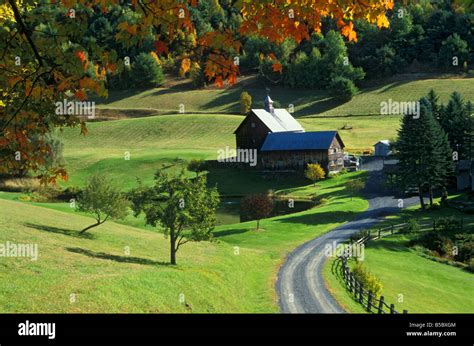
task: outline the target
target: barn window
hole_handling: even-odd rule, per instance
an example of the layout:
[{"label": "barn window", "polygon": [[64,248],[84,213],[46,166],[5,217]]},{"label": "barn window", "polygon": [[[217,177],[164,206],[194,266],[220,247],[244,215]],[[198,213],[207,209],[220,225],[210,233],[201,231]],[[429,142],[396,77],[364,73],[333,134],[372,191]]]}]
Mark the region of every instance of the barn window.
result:
[{"label": "barn window", "polygon": [[252,122],[251,125],[252,128],[256,128],[254,127],[256,126],[254,122]]}]

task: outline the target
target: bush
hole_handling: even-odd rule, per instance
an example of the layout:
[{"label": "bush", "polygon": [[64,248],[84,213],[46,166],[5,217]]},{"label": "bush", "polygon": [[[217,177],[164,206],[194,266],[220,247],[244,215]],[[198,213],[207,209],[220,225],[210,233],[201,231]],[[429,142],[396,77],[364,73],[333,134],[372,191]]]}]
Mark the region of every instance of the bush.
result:
[{"label": "bush", "polygon": [[417,220],[415,219],[409,219],[406,226],[402,229],[402,233],[407,233],[407,234],[411,233],[415,233],[420,231],[420,226]]},{"label": "bush", "polygon": [[410,245],[420,245],[432,251],[434,256],[448,257],[452,258],[454,254],[453,252],[454,244],[452,240],[446,236],[441,234],[437,232],[429,232],[418,239],[411,242],[410,241]]},{"label": "bush", "polygon": [[197,159],[193,159],[191,160],[190,160],[187,166],[187,169],[196,173],[196,175],[199,175],[199,173],[205,170],[206,170],[206,162],[203,160]]},{"label": "bush", "polygon": [[451,231],[462,230],[462,221],[453,216],[448,216],[450,217],[445,217],[435,220],[435,225],[436,231],[440,231],[444,232]]},{"label": "bush", "polygon": [[379,296],[382,290],[382,285],[378,278],[374,276],[363,266],[361,262],[357,262],[353,268],[352,272],[355,277],[363,286],[366,290],[372,293],[375,297]]},{"label": "bush", "polygon": [[161,66],[157,62],[150,54],[146,53],[140,53],[136,58],[132,68],[133,72],[133,76],[134,86],[138,88],[157,87],[163,84],[164,80],[163,72]]},{"label": "bush", "polygon": [[351,100],[358,90],[354,83],[350,80],[344,77],[336,77],[330,82],[329,89],[331,96],[338,100],[346,102]]},{"label": "bush", "polygon": [[201,88],[205,86],[206,82],[206,80],[203,72],[199,65],[195,64],[194,64],[190,71],[190,77],[192,81],[193,86],[196,88]]}]

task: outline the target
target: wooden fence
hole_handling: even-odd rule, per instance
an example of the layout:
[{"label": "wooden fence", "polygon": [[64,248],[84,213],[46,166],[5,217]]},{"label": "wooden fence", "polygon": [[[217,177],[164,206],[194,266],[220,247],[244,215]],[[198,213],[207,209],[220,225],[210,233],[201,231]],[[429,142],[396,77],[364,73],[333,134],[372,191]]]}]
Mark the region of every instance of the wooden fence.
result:
[{"label": "wooden fence", "polygon": [[[355,275],[351,272],[347,262],[351,256],[351,252],[348,248],[338,259],[342,265],[341,266],[341,273],[347,288],[353,295],[355,300],[361,304],[369,313],[390,314],[399,314],[400,312],[396,310],[394,304],[388,304],[385,301],[384,296],[377,297],[371,292],[365,289],[360,281],[356,279]],[[388,235],[392,235],[399,231],[408,225],[407,223],[400,223],[402,224],[393,225],[375,230],[375,232],[369,230],[367,235],[359,239],[350,245],[350,247],[363,245],[369,241],[381,238]],[[407,314],[407,310],[403,310],[403,313]]]},{"label": "wooden fence", "polygon": [[[396,314],[401,313],[394,309],[394,304],[389,305],[384,301],[384,296],[376,297],[370,292],[363,287],[362,283],[357,280],[347,264],[348,260],[351,256],[351,252],[348,248],[338,259],[341,264],[341,273],[348,290],[354,295],[354,299],[358,302],[361,303],[368,312],[377,313],[387,313]],[[382,238],[399,232],[410,224],[406,223],[400,223],[373,230],[367,230],[368,234],[349,245],[350,247],[363,245],[370,241]],[[420,226],[431,226],[434,231],[438,230],[440,221],[441,220],[433,219],[433,221],[420,224]],[[462,217],[456,226],[461,230],[464,228],[464,221]],[[403,313],[407,313],[407,310],[403,310]]]}]

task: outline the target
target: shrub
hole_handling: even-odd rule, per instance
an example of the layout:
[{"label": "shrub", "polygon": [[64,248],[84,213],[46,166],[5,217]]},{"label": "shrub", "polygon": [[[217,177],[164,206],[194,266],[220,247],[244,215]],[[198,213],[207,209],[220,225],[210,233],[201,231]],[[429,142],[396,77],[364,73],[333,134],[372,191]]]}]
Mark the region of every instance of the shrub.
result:
[{"label": "shrub", "polygon": [[346,102],[351,100],[358,90],[353,82],[347,78],[343,77],[336,77],[330,82],[329,89],[331,96],[338,100]]},{"label": "shrub", "polygon": [[402,233],[407,233],[407,234],[411,233],[415,233],[420,231],[420,226],[417,220],[415,219],[409,219],[406,226],[403,228]]},{"label": "shrub", "polygon": [[206,82],[206,80],[204,74],[202,70],[198,64],[193,64],[193,66],[190,71],[190,77],[192,81],[193,86],[196,88],[201,88],[205,86]]},{"label": "shrub", "polygon": [[164,77],[163,72],[161,67],[150,54],[142,52],[137,56],[132,68],[133,74],[133,79],[135,87],[139,88],[156,87],[162,85],[164,81]]},{"label": "shrub", "polygon": [[240,107],[241,113],[245,115],[249,113],[251,109],[252,105],[252,98],[250,94],[248,92],[244,91],[243,91],[240,96]]},{"label": "shrub", "polygon": [[434,256],[440,256],[453,257],[453,252],[454,244],[452,240],[444,235],[437,232],[429,232],[418,239],[414,241],[410,242],[411,245],[418,244],[423,246],[428,249],[432,251]]},{"label": "shrub", "polygon": [[325,172],[323,168],[318,164],[308,164],[305,173],[306,178],[310,179],[312,181],[314,186],[316,182],[317,181],[325,178]]},{"label": "shrub", "polygon": [[372,293],[375,297],[379,296],[382,290],[382,285],[378,278],[373,275],[363,266],[361,262],[357,262],[353,268],[352,272],[355,277],[363,286],[366,290]]},{"label": "shrub", "polygon": [[435,227],[437,231],[443,231],[441,232],[452,231],[461,230],[462,228],[462,221],[453,216],[448,216],[450,217],[445,217],[435,220]]},{"label": "shrub", "polygon": [[206,169],[206,164],[204,160],[197,159],[193,159],[191,160],[190,160],[187,166],[187,169],[196,173],[196,175],[200,175],[198,174]]}]

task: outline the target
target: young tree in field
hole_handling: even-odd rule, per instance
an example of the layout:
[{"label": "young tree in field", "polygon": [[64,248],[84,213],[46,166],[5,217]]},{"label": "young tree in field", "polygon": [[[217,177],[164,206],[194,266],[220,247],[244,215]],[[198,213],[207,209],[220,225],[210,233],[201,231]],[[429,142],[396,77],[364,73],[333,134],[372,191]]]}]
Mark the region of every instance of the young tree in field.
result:
[{"label": "young tree in field", "polygon": [[250,195],[244,198],[241,203],[241,210],[245,216],[249,219],[257,221],[257,230],[260,229],[259,225],[261,219],[266,218],[271,215],[274,207],[274,204],[272,200],[268,195],[264,194],[253,194],[255,195]]},{"label": "young tree in field", "polygon": [[212,232],[216,219],[216,210],[219,203],[219,195],[216,188],[206,188],[206,175],[200,175],[193,179],[188,179],[182,171],[179,175],[171,175],[162,169],[156,173],[154,186],[146,187],[141,185],[129,193],[135,217],[144,212],[146,223],[155,227],[159,224],[163,229],[165,236],[169,236],[170,244],[170,264],[176,265],[176,255],[180,247],[190,241],[203,241],[212,239]]},{"label": "young tree in field", "polygon": [[240,105],[241,113],[245,115],[249,113],[251,109],[252,105],[252,98],[250,94],[248,92],[244,91],[243,91],[240,96]]},{"label": "young tree in field", "polygon": [[90,176],[85,187],[82,191],[77,202],[78,206],[77,211],[93,214],[96,220],[96,223],[89,226],[80,231],[81,234],[92,228],[100,225],[110,219],[122,219],[126,217],[128,211],[129,203],[127,199],[123,195],[118,188],[113,186],[106,175],[100,174]]},{"label": "young tree in field", "polygon": [[351,196],[351,200],[352,200],[354,195],[365,187],[365,183],[363,179],[351,179],[353,180],[349,180],[346,184],[346,188],[350,191]]},{"label": "young tree in field", "polygon": [[397,155],[399,159],[400,171],[400,176],[404,186],[413,185],[417,186],[419,193],[420,205],[424,210],[423,190],[428,188],[430,195],[430,203],[432,206],[433,200],[433,188],[445,186],[447,179],[452,173],[453,167],[452,154],[446,134],[432,115],[430,103],[426,98],[420,99],[420,117],[415,117],[409,114],[405,114],[402,119],[402,124],[398,134],[398,139],[396,143]]},{"label": "young tree in field", "polygon": [[313,186],[316,186],[316,182],[325,178],[325,172],[323,168],[318,164],[308,164],[305,173],[306,178],[307,178],[313,182]]},{"label": "young tree in field", "polygon": [[[105,97],[111,77],[134,65],[134,57],[131,53],[152,37],[156,55],[165,57],[173,53],[173,59],[181,62],[181,74],[189,72],[194,63],[199,63],[206,79],[221,88],[225,83],[234,84],[240,69],[235,58],[243,53],[243,44],[249,36],[265,37],[272,43],[280,44],[289,38],[299,44],[304,40],[309,41],[312,33],[322,31],[322,18],[331,17],[339,31],[350,41],[357,41],[357,35],[354,29],[354,20],[361,19],[385,28],[390,25],[385,13],[393,8],[394,0],[372,0],[368,3],[363,1],[343,0],[338,1],[320,0],[237,1],[227,2],[227,12],[231,11],[236,18],[216,30],[196,30],[205,23],[198,22],[198,16],[191,15],[192,10],[198,7],[200,2],[195,0],[133,0],[126,2],[114,0],[65,0],[61,1],[9,0],[0,2],[0,54],[2,58],[0,72],[0,155],[0,174],[24,170],[33,171],[43,165],[45,153],[49,150],[48,143],[31,141],[34,136],[51,132],[54,128],[80,125],[82,135],[87,133],[86,123],[73,114],[56,114],[54,104],[63,100],[84,101],[92,96]],[[121,14],[118,20],[96,26],[105,28],[105,34],[91,40],[84,37],[97,18],[115,11]],[[61,167],[52,167],[40,177],[44,183],[55,182],[57,177],[67,178],[67,171]],[[272,52],[259,52],[272,61],[273,70],[282,74],[282,65]],[[108,32],[114,34],[110,41],[104,40]],[[17,151],[21,154],[22,160],[15,159]]]}]

